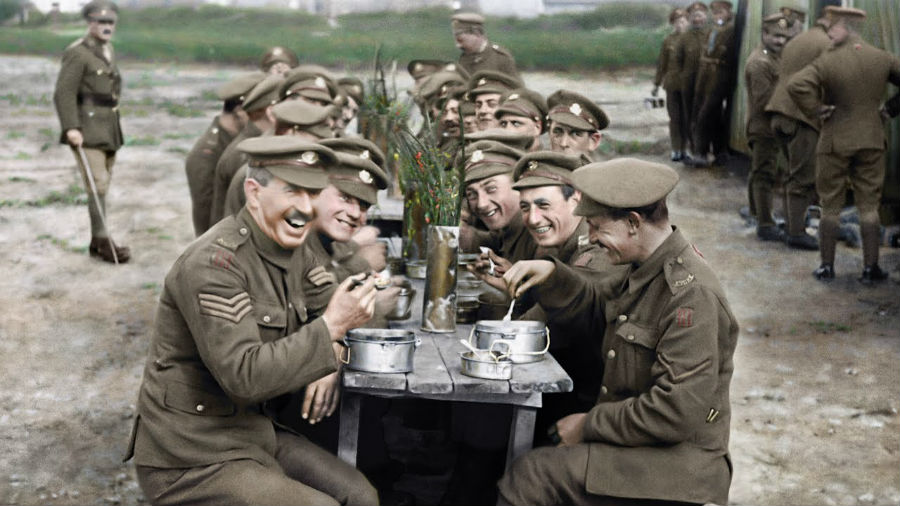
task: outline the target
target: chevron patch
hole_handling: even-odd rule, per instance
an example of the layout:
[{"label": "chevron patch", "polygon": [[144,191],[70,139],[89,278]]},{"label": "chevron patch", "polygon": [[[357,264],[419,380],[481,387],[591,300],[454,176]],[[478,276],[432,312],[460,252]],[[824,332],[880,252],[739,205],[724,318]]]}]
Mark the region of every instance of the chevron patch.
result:
[{"label": "chevron patch", "polygon": [[205,293],[200,293],[199,296],[200,313],[211,316],[219,317],[234,323],[239,323],[252,309],[250,298],[248,292],[242,292],[229,299],[216,295]]},{"label": "chevron patch", "polygon": [[336,276],[331,272],[327,271],[323,266],[318,266],[309,271],[307,278],[314,286],[318,287],[327,284],[337,282]]}]

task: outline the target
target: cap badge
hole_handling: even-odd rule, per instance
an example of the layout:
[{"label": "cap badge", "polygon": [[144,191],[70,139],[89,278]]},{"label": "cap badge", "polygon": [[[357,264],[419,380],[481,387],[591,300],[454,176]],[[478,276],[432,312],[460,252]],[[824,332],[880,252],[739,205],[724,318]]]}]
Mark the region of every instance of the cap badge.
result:
[{"label": "cap badge", "polygon": [[507,100],[515,100],[519,99],[519,94],[517,93],[512,93],[514,94],[510,94],[507,98]]},{"label": "cap badge", "polygon": [[779,27],[780,27],[783,29],[788,27],[788,23],[786,19],[785,18],[781,18],[778,22]]},{"label": "cap badge", "polygon": [[325,88],[326,84],[324,78],[320,77],[316,77],[314,82],[314,86],[320,88]]},{"label": "cap badge", "polygon": [[416,63],[413,68],[414,72],[418,72],[422,71],[423,67],[424,66],[420,63]]},{"label": "cap badge", "polygon": [[281,55],[283,51],[282,50],[280,47],[274,47],[272,51],[272,56],[277,56]]},{"label": "cap badge", "polygon": [[487,82],[488,81],[484,78],[482,78],[478,81],[477,85],[480,86],[482,86],[486,84]]},{"label": "cap badge", "polygon": [[363,183],[367,184],[371,184],[373,181],[373,179],[370,173],[366,170],[360,170],[358,176],[359,174],[359,178]]},{"label": "cap badge", "polygon": [[457,69],[456,65],[451,63],[451,64],[446,65],[445,70],[450,71],[452,72],[457,70]]},{"label": "cap badge", "polygon": [[574,103],[570,105],[569,110],[572,114],[577,115],[581,115],[582,111],[582,107],[578,103]]},{"label": "cap badge", "polygon": [[444,86],[443,84],[440,90],[440,95],[443,97],[447,92],[448,86],[445,84]]},{"label": "cap badge", "polygon": [[364,150],[360,153],[359,157],[363,159],[369,160],[370,158],[370,154],[368,150]]},{"label": "cap badge", "polygon": [[477,150],[472,153],[470,160],[471,163],[476,163],[482,161],[484,158],[484,154],[482,150]]},{"label": "cap badge", "polygon": [[312,165],[317,163],[319,159],[318,154],[313,151],[305,151],[301,156],[301,161],[309,165]]},{"label": "cap badge", "polygon": [[99,14],[101,15],[99,16],[106,16],[108,12],[106,9],[102,9]]},{"label": "cap badge", "polygon": [[539,164],[538,163],[536,160],[533,160],[528,163],[528,170],[532,170],[532,171],[537,169]]}]

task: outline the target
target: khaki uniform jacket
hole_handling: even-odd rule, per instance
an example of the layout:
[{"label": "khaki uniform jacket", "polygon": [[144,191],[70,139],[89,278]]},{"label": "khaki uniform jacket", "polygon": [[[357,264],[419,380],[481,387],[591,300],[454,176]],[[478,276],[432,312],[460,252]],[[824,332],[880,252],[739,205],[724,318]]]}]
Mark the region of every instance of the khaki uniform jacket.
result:
[{"label": "khaki uniform jacket", "polygon": [[213,182],[213,200],[210,215],[210,223],[214,224],[226,216],[224,209],[227,191],[234,175],[246,164],[248,157],[236,148],[243,140],[263,135],[263,131],[252,122],[249,122],[227,146],[217,162]]},{"label": "khaki uniform jacket", "polygon": [[583,435],[589,447],[586,486],[588,493],[621,497],[726,504],[732,473],[728,448],[731,411],[729,393],[738,326],[713,271],[676,228],[643,265],[632,267],[624,284],[595,283],[557,260],[555,272],[539,292],[539,301],[552,317],[584,324],[584,336],[601,336],[595,333],[599,310],[604,312],[605,331],[603,335],[604,369],[600,396],[595,407],[587,414]]},{"label": "khaki uniform jacket", "polygon": [[205,132],[196,142],[187,156],[185,163],[185,169],[192,200],[193,217],[206,215],[207,219],[203,222],[195,223],[196,233],[201,236],[210,226],[208,218],[213,196],[213,182],[217,163],[220,157],[235,135],[220,126],[218,114]]},{"label": "khaki uniform jacket", "polygon": [[246,196],[244,190],[244,182],[246,178],[246,169],[247,165],[245,164],[234,173],[225,193],[224,202],[222,206],[222,212],[223,216],[229,216],[237,214],[243,208],[246,203]]},{"label": "khaki uniform jacket", "polygon": [[671,33],[667,35],[662,44],[657,64],[656,73],[653,82],[654,86],[661,86],[669,92],[681,90],[676,61],[676,57],[677,41],[681,34],[675,33]]},{"label": "khaki uniform jacket", "polygon": [[687,93],[692,95],[694,90],[701,57],[706,50],[706,42],[710,29],[705,27],[700,29],[694,29],[690,28],[684,33],[676,39],[675,57],[676,71],[680,84],[679,88],[683,93]]},{"label": "khaki uniform jacket", "polygon": [[747,122],[746,133],[748,138],[763,137],[774,137],[770,124],[770,113],[767,113],[765,108],[771,97],[777,81],[778,61],[778,55],[772,53],[760,45],[751,53],[746,62],[744,72],[744,76],[747,89],[748,101]]},{"label": "khaki uniform jacket", "polygon": [[[72,44],[65,50],[53,97],[62,130],[60,142],[67,145],[66,132],[71,129],[80,129],[84,139],[84,147],[110,151],[117,151],[123,145],[123,136],[119,119],[118,102],[121,91],[121,76],[113,58],[107,60],[103,53],[103,45],[90,35],[86,35]],[[111,56],[113,46],[108,43]]]},{"label": "khaki uniform jacket", "polygon": [[468,72],[470,76],[481,70],[488,70],[500,72],[518,78],[520,77],[514,58],[508,50],[497,44],[493,44],[488,41],[483,51],[479,53],[473,53],[469,54],[463,53],[459,56],[458,65]]},{"label": "khaki uniform jacket", "polygon": [[[824,52],[820,57],[788,80],[788,91],[803,112],[810,116],[816,115],[820,104],[835,105],[833,113],[822,125],[816,153],[849,152],[864,149],[886,149],[884,123],[879,111],[885,92],[885,87],[888,82],[900,87],[900,58],[870,45],[857,36],[851,35],[845,42]],[[821,88],[822,94],[821,101],[818,94]]]},{"label": "khaki uniform jacket", "polygon": [[[302,274],[299,278],[303,292],[306,298],[308,311],[311,317],[317,317],[323,314],[338,285],[350,276],[372,270],[367,261],[356,254],[358,247],[355,242],[339,243],[317,233],[309,235],[302,247],[303,256],[300,263],[297,267]],[[325,247],[326,242],[330,245],[331,252]]]},{"label": "khaki uniform jacket", "polygon": [[781,52],[776,87],[766,108],[767,112],[778,113],[803,122],[818,131],[821,125],[817,114],[807,115],[801,111],[787,90],[787,83],[792,76],[817,58],[823,52],[831,46],[831,41],[822,25],[816,24],[807,31],[796,36],[787,43]]},{"label": "khaki uniform jacket", "polygon": [[[720,99],[722,93],[728,93],[733,86],[737,64],[734,50],[735,38],[734,22],[729,22],[723,26],[714,28],[708,32],[708,36],[704,44],[703,53],[700,59],[694,92],[696,98],[695,109],[699,110],[699,106],[707,99],[715,100]],[[708,47],[712,41],[712,48]]]},{"label": "khaki uniform jacket", "polygon": [[321,318],[310,322],[303,294],[288,287],[296,286],[287,271],[293,252],[282,249],[261,231],[246,210],[237,216],[224,219],[188,247],[166,277],[140,391],[129,457],[133,454],[137,465],[165,468],[188,468],[239,459],[251,459],[267,466],[275,466],[275,430],[264,403],[280,395],[299,390],[310,382],[338,370],[327,326]]},{"label": "khaki uniform jacket", "polygon": [[479,234],[479,245],[491,248],[497,255],[508,260],[512,263],[521,260],[535,259],[538,246],[525,226],[521,214],[517,213],[508,226],[499,231],[490,231],[484,234]]}]

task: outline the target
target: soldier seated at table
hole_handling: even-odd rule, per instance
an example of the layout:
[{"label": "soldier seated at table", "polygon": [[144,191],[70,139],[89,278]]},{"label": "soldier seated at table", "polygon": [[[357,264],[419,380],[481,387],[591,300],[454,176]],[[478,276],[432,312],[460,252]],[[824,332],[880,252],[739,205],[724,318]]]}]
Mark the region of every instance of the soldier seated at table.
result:
[{"label": "soldier seated at table", "polygon": [[582,156],[585,162],[591,162],[596,158],[595,151],[599,146],[602,136],[601,131],[609,125],[609,119],[603,110],[596,103],[580,94],[565,90],[559,90],[548,97],[547,102],[549,110],[549,136],[551,150],[569,155]]},{"label": "soldier seated at table", "polygon": [[506,92],[513,89],[520,88],[524,86],[520,79],[503,73],[491,71],[479,71],[471,76],[468,82],[468,100],[475,104],[477,126],[478,130],[485,130],[491,128],[499,128],[499,123],[494,114],[500,104],[501,96]]},{"label": "soldier seated at table", "polygon": [[499,504],[525,505],[542,504],[727,504],[732,468],[728,450],[730,411],[729,391],[738,326],[713,270],[679,230],[670,224],[665,199],[678,181],[678,173],[665,165],[627,158],[586,165],[572,173],[573,186],[583,193],[575,213],[586,217],[591,241],[605,249],[611,263],[628,267],[624,282],[588,277],[557,259],[515,263],[505,274],[509,296],[519,296],[531,288],[552,320],[582,326],[581,338],[600,342],[604,363],[600,393],[592,409],[564,417],[555,423],[556,447],[539,447],[516,460],[499,483]]},{"label": "soldier seated at table", "polygon": [[526,151],[538,151],[542,149],[540,137],[546,130],[546,119],[548,108],[545,99],[537,92],[524,88],[518,88],[504,93],[500,99],[500,105],[494,113],[500,128],[528,136],[534,140],[526,147]]},{"label": "soldier seated at table", "polygon": [[359,136],[359,126],[357,121],[360,109],[364,105],[365,95],[365,89],[362,82],[357,78],[350,76],[339,78],[338,83],[339,90],[345,98],[341,111],[341,121],[336,124],[336,137],[351,136]]},{"label": "soldier seated at table", "polygon": [[134,456],[139,484],[151,504],[249,504],[345,504],[368,505],[378,503],[377,492],[360,472],[302,436],[274,422],[271,402],[338,370],[341,338],[351,329],[366,323],[373,315],[376,293],[372,278],[353,288],[353,279],[346,280],[335,291],[322,317],[309,319],[303,296],[290,271],[293,254],[313,231],[310,223],[316,215],[310,199],[329,184],[325,169],[335,164],[338,157],[329,148],[286,136],[246,139],[239,148],[250,155],[250,170],[244,186],[248,202],[238,215],[226,217],[187,248],[166,277],[137,404],[137,412],[128,457]]}]

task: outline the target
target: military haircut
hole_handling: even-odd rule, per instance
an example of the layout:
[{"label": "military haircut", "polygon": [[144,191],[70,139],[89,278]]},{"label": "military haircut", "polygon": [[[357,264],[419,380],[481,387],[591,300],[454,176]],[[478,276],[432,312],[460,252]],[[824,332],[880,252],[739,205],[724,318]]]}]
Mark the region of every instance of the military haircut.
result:
[{"label": "military haircut", "polygon": [[223,112],[230,113],[234,111],[238,106],[242,105],[242,101],[239,97],[234,99],[230,99],[223,102]]},{"label": "military haircut", "polygon": [[253,179],[262,186],[265,188],[274,176],[269,170],[263,167],[252,167],[248,165],[246,169],[246,175],[245,179]]},{"label": "military haircut", "polygon": [[569,200],[574,194],[576,190],[573,186],[569,184],[558,186],[561,190],[564,198],[564,200]]}]

